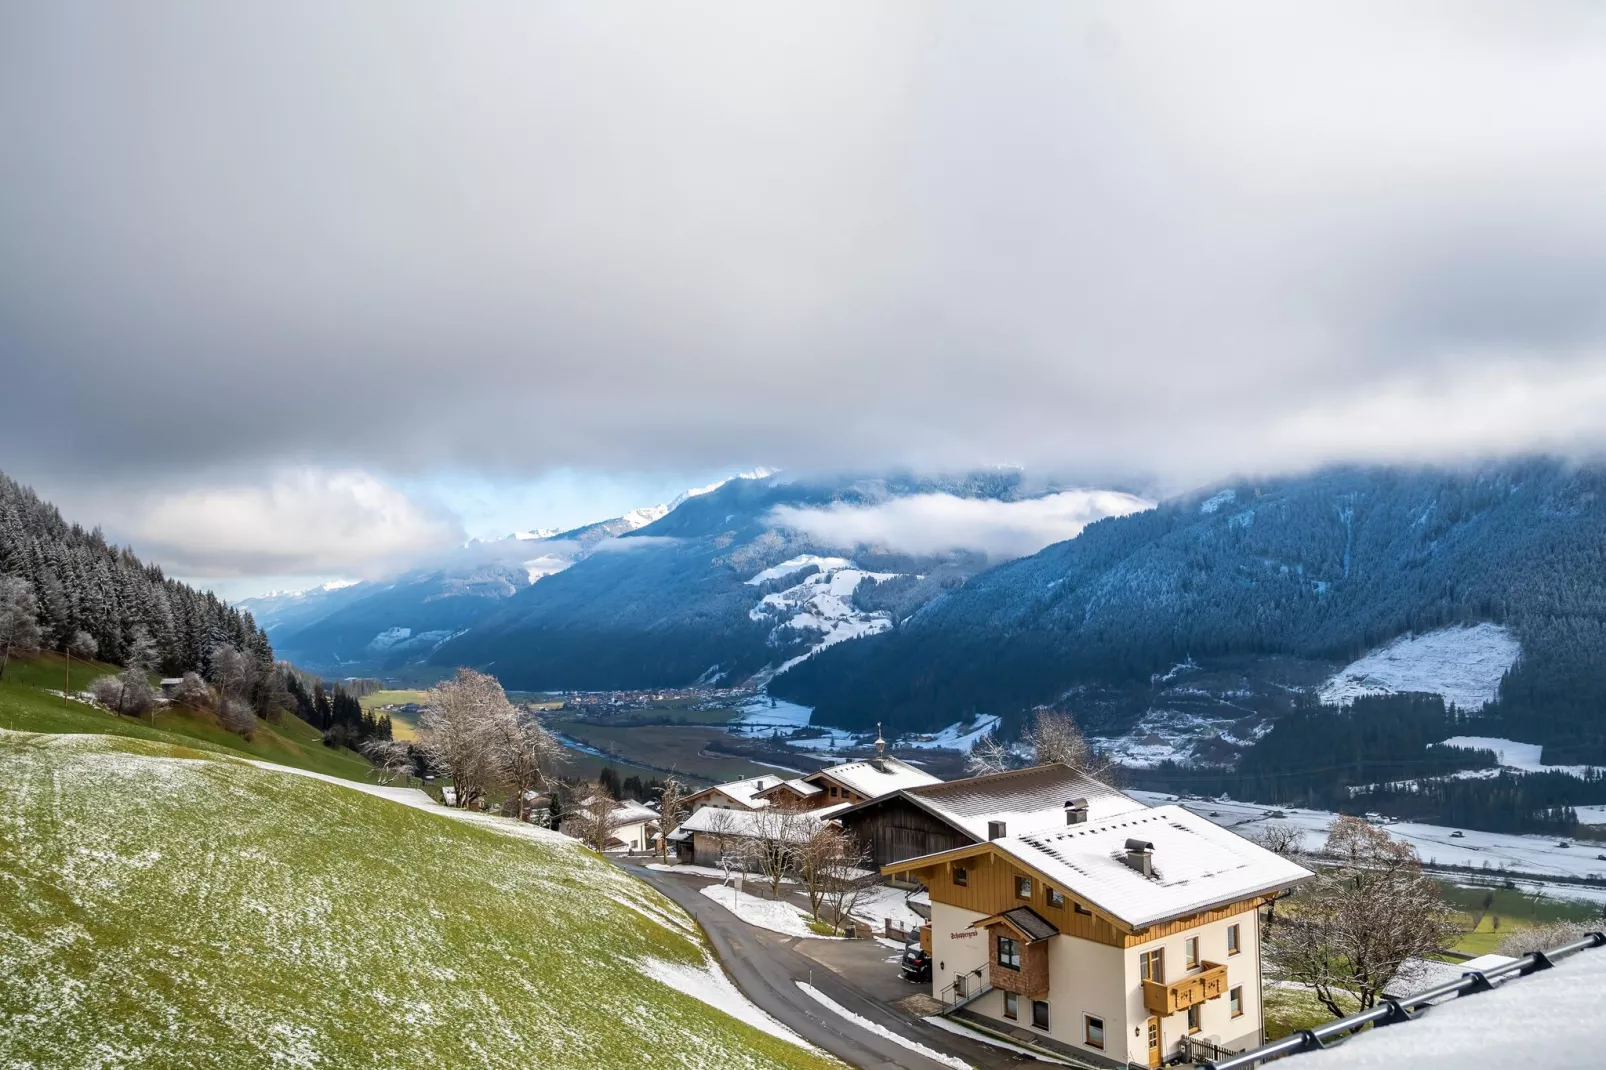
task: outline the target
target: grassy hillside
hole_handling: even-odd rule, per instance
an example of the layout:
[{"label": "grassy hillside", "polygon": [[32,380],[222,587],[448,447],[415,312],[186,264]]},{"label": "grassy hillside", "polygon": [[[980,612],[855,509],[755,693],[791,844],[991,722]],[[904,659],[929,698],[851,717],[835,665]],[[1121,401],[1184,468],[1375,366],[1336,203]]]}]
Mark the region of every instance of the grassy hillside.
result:
[{"label": "grassy hillside", "polygon": [[652,889],[572,844],[505,834],[486,817],[470,823],[333,784],[156,741],[95,735],[0,734],[0,931],[0,1065],[16,1067],[444,1067],[821,1067],[838,1065],[713,1009],[688,993],[708,959],[690,918]]},{"label": "grassy hillside", "polygon": [[[261,722],[252,740],[248,741],[222,727],[213,716],[184,710],[158,711],[153,721],[116,716],[80,702],[64,702],[60,695],[51,695],[45,690],[63,688],[63,658],[53,654],[24,662],[12,661],[0,683],[0,728],[31,732],[108,734],[155,741],[259,759],[354,780],[369,779],[370,764],[353,752],[324,747],[318,730],[291,715],[278,725]],[[73,661],[72,686],[75,693],[84,689],[94,677],[116,671],[115,667]]]}]

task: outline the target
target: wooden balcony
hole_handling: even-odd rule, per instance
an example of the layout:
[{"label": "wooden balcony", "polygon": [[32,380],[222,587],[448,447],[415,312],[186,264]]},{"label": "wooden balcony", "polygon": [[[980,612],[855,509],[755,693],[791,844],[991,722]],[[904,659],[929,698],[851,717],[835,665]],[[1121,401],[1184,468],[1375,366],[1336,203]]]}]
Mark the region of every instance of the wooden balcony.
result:
[{"label": "wooden balcony", "polygon": [[1143,981],[1144,1005],[1151,1013],[1163,1017],[1183,1011],[1192,1006],[1225,995],[1227,988],[1227,971],[1224,965],[1204,961],[1200,970],[1168,984],[1151,981]]}]

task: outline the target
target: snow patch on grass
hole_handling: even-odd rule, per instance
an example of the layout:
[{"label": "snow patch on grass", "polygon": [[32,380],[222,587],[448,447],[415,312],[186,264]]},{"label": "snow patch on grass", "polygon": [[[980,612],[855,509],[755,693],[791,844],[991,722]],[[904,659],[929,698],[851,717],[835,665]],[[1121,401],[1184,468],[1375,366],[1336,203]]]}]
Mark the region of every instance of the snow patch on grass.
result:
[{"label": "snow patch on grass", "polygon": [[813,939],[843,939],[842,937],[824,936],[813,931],[808,926],[811,917],[802,909],[783,900],[770,900],[751,895],[744,891],[737,891],[734,886],[709,885],[701,889],[700,893],[729,910],[745,923],[789,936]]}]

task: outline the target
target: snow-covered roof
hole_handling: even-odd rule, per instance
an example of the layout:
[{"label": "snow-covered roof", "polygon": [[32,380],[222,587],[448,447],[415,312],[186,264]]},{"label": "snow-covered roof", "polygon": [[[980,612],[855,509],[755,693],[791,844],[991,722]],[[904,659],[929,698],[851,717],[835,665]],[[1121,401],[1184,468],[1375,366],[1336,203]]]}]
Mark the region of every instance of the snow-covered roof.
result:
[{"label": "snow-covered roof", "polygon": [[941,783],[941,779],[896,758],[888,757],[851,762],[820,770],[810,777],[826,777],[862,796],[872,799],[900,790]]},{"label": "snow-covered roof", "polygon": [[782,789],[788,789],[800,797],[808,797],[819,793],[825,789],[802,778],[790,779],[792,780],[779,781],[772,786],[760,790],[766,795],[772,794]]},{"label": "snow-covered roof", "polygon": [[[1292,885],[1313,875],[1299,865],[1179,807],[1170,805],[1125,813],[1106,820],[999,838],[992,845],[1114,918],[1135,929]],[[1146,877],[1125,862],[1128,838],[1152,843],[1152,876]]]},{"label": "snow-covered roof", "polygon": [[1017,836],[1066,826],[1064,804],[1074,799],[1087,799],[1089,823],[1093,824],[1124,814],[1147,809],[1146,805],[1085,774],[1058,763],[934,784],[904,791],[905,798],[981,841],[987,838],[989,821],[1004,821],[1007,833]]},{"label": "snow-covered roof", "polygon": [[739,837],[752,837],[778,835],[792,842],[803,842],[813,835],[820,821],[830,816],[827,811],[836,812],[840,807],[808,811],[794,811],[796,819],[777,826],[771,814],[756,811],[724,810],[709,807],[700,809],[679,826],[676,832],[700,832]]},{"label": "snow-covered roof", "polygon": [[[610,819],[616,823],[622,825],[656,821],[659,815],[636,800],[626,799],[617,802],[609,813]],[[596,796],[589,796],[580,803],[581,808],[591,810],[596,801]]]},{"label": "snow-covered roof", "polygon": [[1509,980],[1490,992],[1463,996],[1439,1005],[1418,1019],[1364,1032],[1332,1048],[1294,1057],[1292,1062],[1277,1064],[1297,1070],[1380,1070],[1407,1066],[1414,1070],[1460,1070],[1467,1067],[1505,1067],[1530,1066],[1579,1067],[1599,1065],[1599,1053],[1606,1048],[1606,1015],[1600,1014],[1600,993],[1606,986],[1606,948],[1587,949],[1557,962],[1553,968]]},{"label": "snow-covered roof", "polygon": [[611,813],[611,818],[622,824],[631,824],[656,821],[659,815],[654,811],[636,800],[627,799],[620,802]]},{"label": "snow-covered roof", "polygon": [[780,776],[769,775],[750,778],[717,785],[702,790],[688,797],[688,801],[711,791],[718,791],[737,802],[752,809],[762,808],[768,805],[768,800],[756,798],[757,793],[772,788],[785,781]]}]

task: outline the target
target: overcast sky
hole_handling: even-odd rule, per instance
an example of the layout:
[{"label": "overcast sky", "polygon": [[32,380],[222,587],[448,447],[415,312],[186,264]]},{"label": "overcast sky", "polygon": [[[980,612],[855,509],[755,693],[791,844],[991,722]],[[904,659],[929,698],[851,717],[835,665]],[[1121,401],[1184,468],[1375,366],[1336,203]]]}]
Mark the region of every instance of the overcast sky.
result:
[{"label": "overcast sky", "polygon": [[758,463],[793,469],[1020,465],[1148,492],[1338,460],[1446,460],[1535,449],[1591,454],[1606,436],[1606,117],[1606,6],[1594,3],[940,3],[405,3],[49,3],[0,5],[0,468],[191,577],[336,575],[459,537],[606,516]]}]

